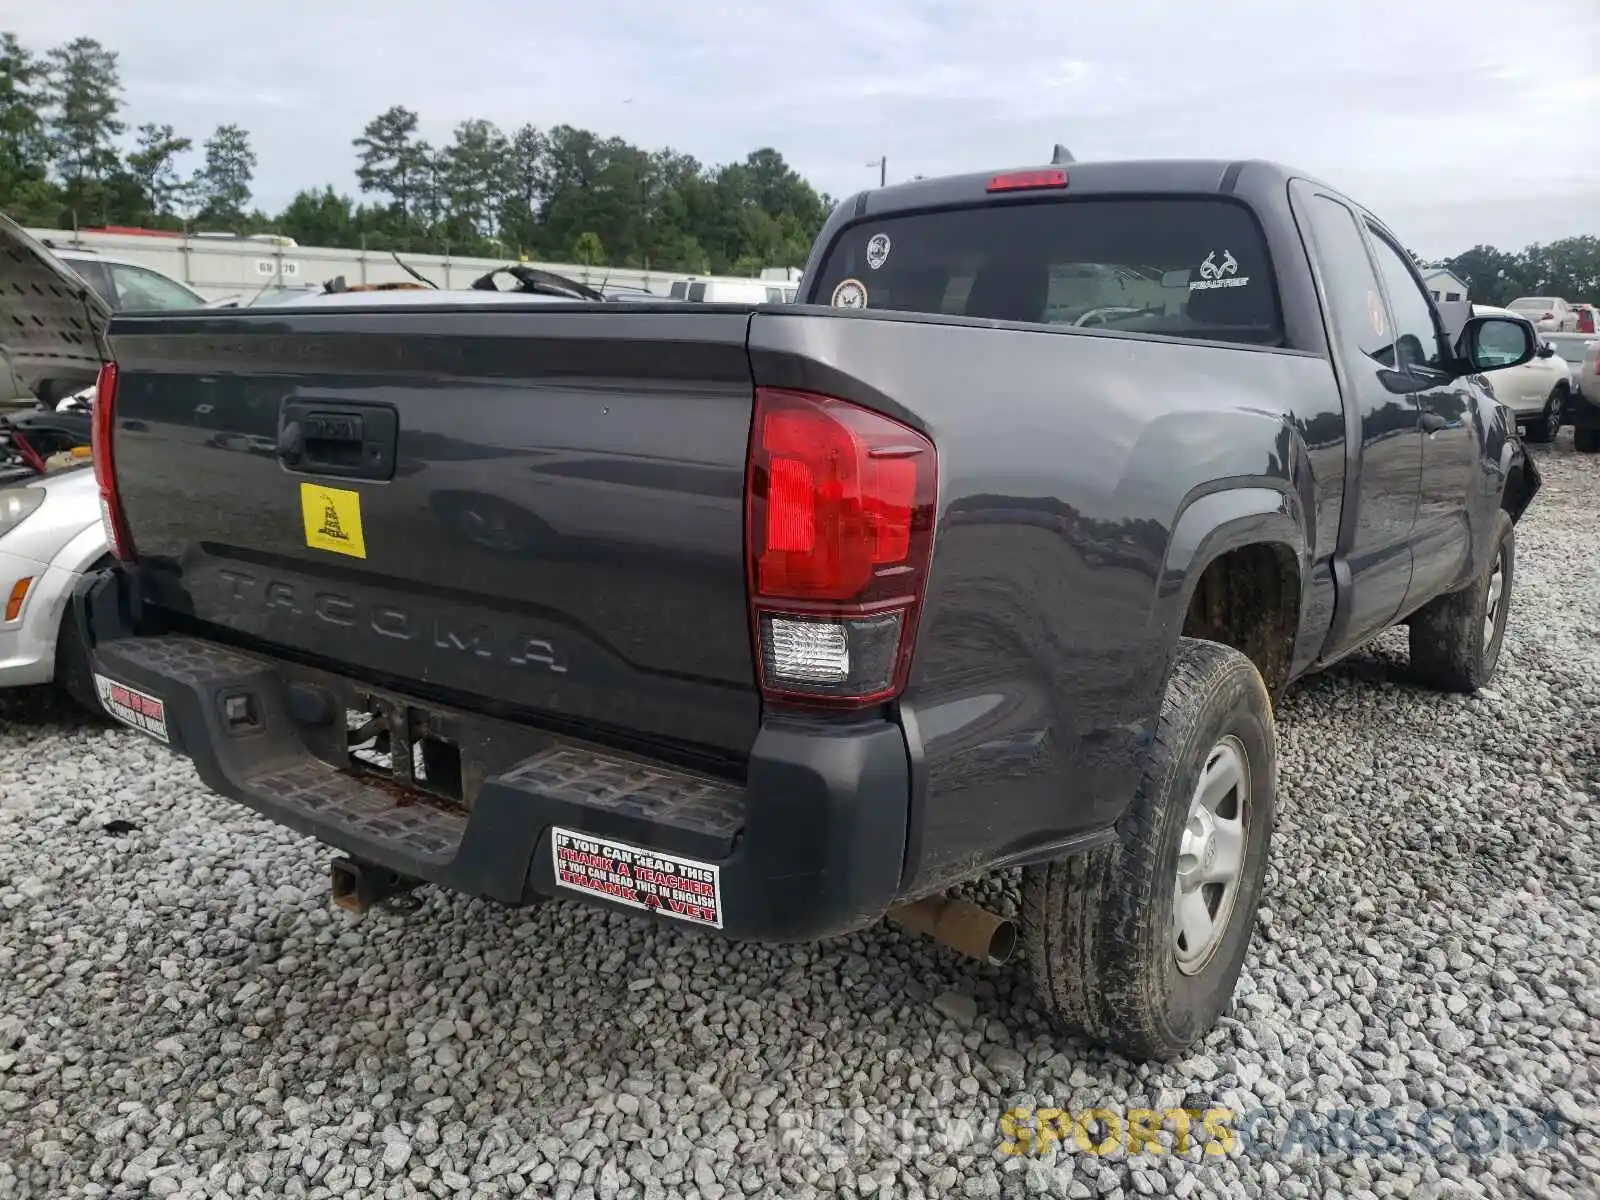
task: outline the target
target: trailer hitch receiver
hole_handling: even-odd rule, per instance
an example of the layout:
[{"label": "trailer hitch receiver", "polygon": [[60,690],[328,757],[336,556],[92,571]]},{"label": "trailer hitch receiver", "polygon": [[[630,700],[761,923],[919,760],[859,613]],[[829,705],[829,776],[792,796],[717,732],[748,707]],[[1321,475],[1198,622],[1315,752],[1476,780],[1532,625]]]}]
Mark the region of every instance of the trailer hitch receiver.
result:
[{"label": "trailer hitch receiver", "polygon": [[403,875],[381,866],[349,857],[334,859],[330,867],[333,904],[358,915],[364,914],[375,905],[410,891],[419,885],[422,881]]}]

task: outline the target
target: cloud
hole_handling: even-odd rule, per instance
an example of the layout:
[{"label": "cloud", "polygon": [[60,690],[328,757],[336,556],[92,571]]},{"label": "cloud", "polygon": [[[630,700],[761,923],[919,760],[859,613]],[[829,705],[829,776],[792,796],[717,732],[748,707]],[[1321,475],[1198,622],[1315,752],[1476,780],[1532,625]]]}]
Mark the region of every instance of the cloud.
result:
[{"label": "cloud", "polygon": [[1600,34],[1591,0],[1526,0],[1510,9],[1481,0],[1354,0],[1342,5],[1287,5],[1271,0],[1201,6],[1146,0],[1087,6],[1023,0],[981,4],[967,0],[818,0],[787,6],[716,0],[667,7],[650,0],[512,6],[500,0],[287,1],[248,10],[196,0],[152,0],[138,7],[98,0],[21,7],[4,22],[36,48],[88,33],[121,53],[130,124],[164,120],[199,140],[216,124],[235,121],[251,131],[259,156],[257,200],[278,207],[299,187],[327,182],[354,189],[352,139],[370,117],[395,102],[420,111],[425,135],[443,142],[458,121],[483,116],[505,127],[569,123],[719,163],[771,144],[820,188],[838,197],[876,181],[870,163],[887,154],[891,179],[1039,162],[1059,140],[1081,157],[1274,157],[1351,190],[1423,254],[1446,254],[1484,240],[1509,247],[1600,229],[1600,164],[1593,155],[1596,101],[1600,99]]}]

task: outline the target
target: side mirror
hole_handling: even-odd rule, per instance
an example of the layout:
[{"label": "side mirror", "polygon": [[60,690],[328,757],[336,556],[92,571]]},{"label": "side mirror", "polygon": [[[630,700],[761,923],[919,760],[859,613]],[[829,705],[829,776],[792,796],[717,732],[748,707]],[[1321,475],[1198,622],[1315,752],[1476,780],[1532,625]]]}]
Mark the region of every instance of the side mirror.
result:
[{"label": "side mirror", "polygon": [[1542,358],[1547,358],[1551,357],[1556,353],[1555,348],[1552,343],[1546,342],[1541,344],[1537,352],[1537,357]]},{"label": "side mirror", "polygon": [[1455,345],[1461,374],[1471,374],[1500,370],[1524,364],[1533,358],[1537,350],[1537,341],[1529,326],[1523,322],[1503,317],[1472,317],[1466,322]]}]

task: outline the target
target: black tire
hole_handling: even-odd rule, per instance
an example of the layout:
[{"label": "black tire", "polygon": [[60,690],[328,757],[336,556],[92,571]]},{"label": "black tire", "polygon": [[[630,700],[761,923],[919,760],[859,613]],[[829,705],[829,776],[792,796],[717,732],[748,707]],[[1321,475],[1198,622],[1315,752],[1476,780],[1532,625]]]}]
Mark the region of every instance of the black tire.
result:
[{"label": "black tire", "polygon": [[62,621],[57,640],[54,683],[78,705],[92,713],[104,715],[95,690],[92,668],[87,652],[70,608]]},{"label": "black tire", "polygon": [[[1228,1009],[1250,943],[1262,889],[1275,810],[1276,746],[1271,700],[1258,670],[1242,653],[1217,643],[1186,638],[1180,641],[1141,781],[1130,807],[1117,825],[1118,843],[1090,854],[1026,868],[1023,886],[1024,933],[1035,989],[1059,1024],[1136,1059],[1166,1060],[1183,1053],[1209,1032]],[[1244,784],[1233,789],[1243,823],[1242,867],[1215,947],[1187,973],[1178,964],[1183,942],[1175,930],[1179,853],[1193,798],[1207,764],[1230,739],[1245,760]]]},{"label": "black tire", "polygon": [[[97,696],[90,659],[69,603],[58,631],[54,677],[54,683],[76,703],[92,715],[109,720]],[[101,570],[113,561],[108,557],[103,557],[88,568],[91,572]]]},{"label": "black tire", "polygon": [[1527,442],[1537,444],[1548,444],[1554,442],[1558,436],[1565,407],[1567,393],[1563,387],[1557,386],[1547,399],[1546,405],[1539,416],[1527,424],[1524,436]]},{"label": "black tire", "polygon": [[[1465,588],[1436,598],[1408,618],[1412,675],[1425,686],[1443,692],[1471,693],[1489,684],[1494,675],[1500,656],[1513,595],[1515,559],[1515,527],[1507,511],[1497,511],[1494,549],[1485,570]],[[1491,625],[1489,609],[1496,571],[1501,577]]]},{"label": "black tire", "polygon": [[1580,427],[1574,427],[1574,446],[1579,453],[1592,454],[1600,451],[1600,428]]}]

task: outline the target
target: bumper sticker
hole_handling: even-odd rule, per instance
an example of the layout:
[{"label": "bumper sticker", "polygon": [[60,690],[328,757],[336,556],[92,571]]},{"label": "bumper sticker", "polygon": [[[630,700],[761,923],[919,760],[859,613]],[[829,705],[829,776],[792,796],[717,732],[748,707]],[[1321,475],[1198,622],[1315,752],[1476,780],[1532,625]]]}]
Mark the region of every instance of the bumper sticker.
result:
[{"label": "bumper sticker", "polygon": [[553,871],[558,886],[595,895],[625,905],[717,929],[723,928],[718,866],[598,838],[555,826],[552,830]]},{"label": "bumper sticker", "polygon": [[165,717],[164,701],[95,673],[94,677],[97,694],[104,709],[114,718],[165,743],[169,741]]},{"label": "bumper sticker", "polygon": [[306,546],[362,559],[366,558],[359,493],[352,490],[335,488],[304,482],[301,486],[301,505]]},{"label": "bumper sticker", "polygon": [[864,285],[858,280],[850,278],[840,282],[833,292],[831,298],[831,305],[835,307],[858,309],[865,309],[868,305],[868,293]]}]

